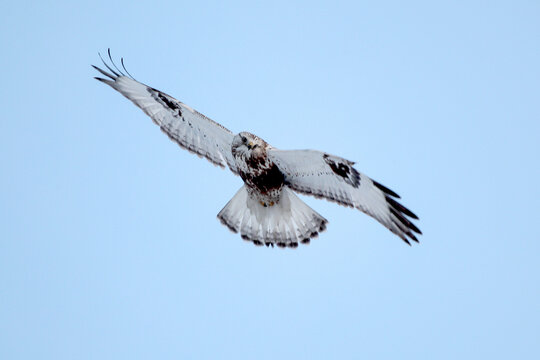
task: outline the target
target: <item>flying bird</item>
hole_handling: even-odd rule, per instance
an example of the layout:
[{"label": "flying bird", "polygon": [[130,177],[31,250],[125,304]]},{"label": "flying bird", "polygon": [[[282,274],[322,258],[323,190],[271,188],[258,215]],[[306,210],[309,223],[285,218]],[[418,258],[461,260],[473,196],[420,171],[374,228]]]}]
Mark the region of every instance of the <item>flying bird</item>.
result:
[{"label": "flying bird", "polygon": [[244,239],[260,245],[296,248],[299,243],[308,244],[310,240],[326,229],[327,220],[296,196],[295,192],[326,199],[344,206],[355,208],[371,216],[408,244],[411,240],[418,242],[415,234],[423,234],[409,219],[419,219],[416,215],[397,201],[400,197],[393,191],[359,172],[353,167],[354,162],[324,152],[312,150],[279,150],[257,136],[248,132],[234,133],[195,110],[165,93],[135,80],[125,68],[123,58],[121,62],[124,73],[113,62],[109,49],[110,65],[101,58],[107,70],[91,65],[104,76],[95,78],[111,87],[130,100],[153,120],[168,137],[183,148],[223,168],[227,167],[244,181],[243,185],[217,216],[221,222]]}]

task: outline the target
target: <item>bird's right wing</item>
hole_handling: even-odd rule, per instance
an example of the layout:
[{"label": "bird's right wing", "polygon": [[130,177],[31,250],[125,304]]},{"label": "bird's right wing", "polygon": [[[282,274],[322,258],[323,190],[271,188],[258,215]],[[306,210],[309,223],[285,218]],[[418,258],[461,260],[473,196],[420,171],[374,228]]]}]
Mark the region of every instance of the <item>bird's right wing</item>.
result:
[{"label": "bird's right wing", "polygon": [[112,87],[144,111],[161,129],[172,140],[187,150],[207,159],[214,164],[223,167],[228,166],[233,173],[237,173],[235,164],[231,151],[231,146],[234,135],[231,131],[181,102],[162,92],[139,82],[132,78],[125,75],[114,65],[116,71],[104,62],[110,73],[95,66],[92,66],[109,79],[96,77],[96,79]]}]

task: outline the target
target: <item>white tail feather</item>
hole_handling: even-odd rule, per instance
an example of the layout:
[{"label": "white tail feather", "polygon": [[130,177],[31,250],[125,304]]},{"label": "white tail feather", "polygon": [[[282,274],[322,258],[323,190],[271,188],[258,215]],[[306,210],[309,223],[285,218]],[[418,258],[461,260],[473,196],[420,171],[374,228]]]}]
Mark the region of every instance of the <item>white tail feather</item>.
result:
[{"label": "white tail feather", "polygon": [[243,239],[252,241],[257,245],[272,245],[276,244],[281,247],[295,247],[300,243],[309,243],[310,239],[317,236],[319,232],[325,231],[327,220],[302,201],[288,188],[283,188],[280,200],[272,206],[264,206],[256,199],[250,197],[245,186],[242,187],[220,212],[217,216],[223,224],[235,233],[240,232]]}]

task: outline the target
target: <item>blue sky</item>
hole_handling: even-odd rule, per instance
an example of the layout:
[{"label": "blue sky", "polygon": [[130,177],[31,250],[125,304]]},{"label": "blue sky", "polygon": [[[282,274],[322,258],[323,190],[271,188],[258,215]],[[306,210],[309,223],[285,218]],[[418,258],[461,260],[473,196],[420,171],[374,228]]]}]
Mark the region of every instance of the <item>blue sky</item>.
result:
[{"label": "blue sky", "polygon": [[[5,359],[277,359],[457,359],[536,359],[540,357],[539,219],[540,91],[540,5],[536,1],[381,2],[169,2],[141,3],[96,1],[85,4],[69,2],[4,2],[0,7],[2,91],[0,206],[0,358]],[[90,67],[109,46],[116,57],[124,56],[128,69],[136,78],[174,96],[236,132],[249,130],[282,149],[319,149],[356,161],[358,169],[401,194],[404,204],[420,215],[421,244],[409,247],[376,222],[357,211],[307,197],[301,198],[330,221],[327,231],[309,245],[293,250],[259,248],[247,243],[221,225],[215,216],[242,184],[240,179],[186,152],[167,139],[141,111],[111,89],[92,79],[97,73]]]}]

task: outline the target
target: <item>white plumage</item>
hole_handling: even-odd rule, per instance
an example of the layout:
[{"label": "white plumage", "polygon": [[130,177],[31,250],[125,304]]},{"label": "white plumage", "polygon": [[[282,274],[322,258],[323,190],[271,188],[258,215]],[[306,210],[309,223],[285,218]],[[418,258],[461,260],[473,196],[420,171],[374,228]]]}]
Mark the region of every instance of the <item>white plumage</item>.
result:
[{"label": "white plumage", "polygon": [[255,199],[249,196],[246,186],[242,186],[236,194],[218,214],[219,219],[234,232],[240,232],[243,239],[252,241],[259,246],[265,243],[277,244],[281,246],[297,247],[299,241],[306,244],[320,232],[325,231],[327,220],[308,206],[301,200],[289,188],[284,188],[279,202],[272,206],[263,206]]},{"label": "white plumage", "polygon": [[354,169],[354,162],[319,151],[309,150],[297,150],[287,151],[275,149],[257,136],[243,131],[236,135],[224,127],[163,92],[143,84],[127,76],[113,64],[109,51],[109,58],[115,69],[104,62],[109,72],[93,67],[109,79],[95,77],[119,92],[143,110],[170,138],[181,146],[221,167],[227,166],[235,174],[241,176],[245,184],[217,215],[221,222],[235,232],[240,232],[241,236],[257,245],[272,245],[295,247],[300,243],[306,243],[325,229],[327,220],[312,209],[296,196],[293,191],[329,200],[345,206],[354,207],[371,216],[410,245],[409,240],[418,241],[414,233],[422,233],[408,218],[419,219],[416,215],[396,201],[397,194]]}]

